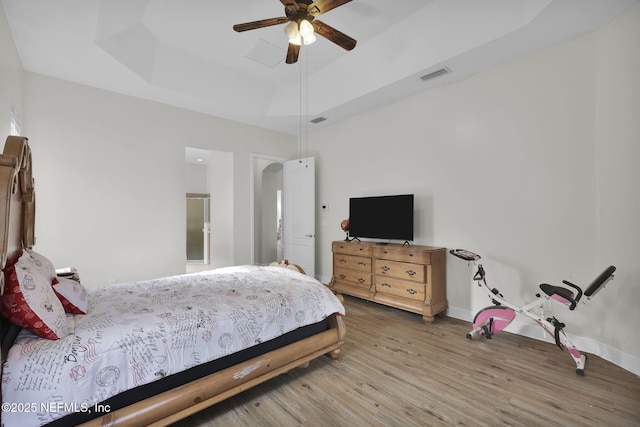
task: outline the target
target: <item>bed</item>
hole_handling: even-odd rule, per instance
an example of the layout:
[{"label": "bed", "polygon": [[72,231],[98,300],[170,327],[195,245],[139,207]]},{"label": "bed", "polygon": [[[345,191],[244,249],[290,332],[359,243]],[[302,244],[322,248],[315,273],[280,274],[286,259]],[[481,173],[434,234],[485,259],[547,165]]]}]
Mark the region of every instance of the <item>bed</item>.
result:
[{"label": "bed", "polygon": [[85,288],[78,280],[58,274],[48,259],[34,250],[35,197],[31,166],[31,151],[26,138],[9,136],[0,159],[0,220],[2,283],[3,293],[0,303],[2,318],[2,425],[167,425],[323,355],[337,359],[345,336],[344,307],[328,288],[287,263],[268,266],[240,266],[129,283]]}]

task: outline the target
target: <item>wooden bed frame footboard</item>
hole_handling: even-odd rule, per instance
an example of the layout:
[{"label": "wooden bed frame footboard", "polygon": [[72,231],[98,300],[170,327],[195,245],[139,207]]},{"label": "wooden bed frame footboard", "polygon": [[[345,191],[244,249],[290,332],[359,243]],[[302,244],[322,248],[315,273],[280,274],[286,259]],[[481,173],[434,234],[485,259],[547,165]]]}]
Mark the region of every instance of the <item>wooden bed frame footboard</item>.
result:
[{"label": "wooden bed frame footboard", "polygon": [[83,427],[104,426],[165,426],[180,420],[299,366],[326,354],[337,359],[346,331],[343,319],[340,315],[333,314],[329,319],[329,329],[320,333],[236,365],[113,412],[109,412],[102,416],[82,424]]},{"label": "wooden bed frame footboard", "polygon": [[[99,408],[104,415],[80,425],[87,426],[137,426],[142,425],[159,426],[168,425],[319,357],[326,354],[337,360],[346,332],[344,321],[340,315],[334,314],[328,318],[328,329],[324,331],[204,377],[117,410],[111,411],[107,407]],[[3,152],[0,156],[0,229],[0,268],[4,269],[8,260],[16,259],[24,248],[31,248],[35,242],[35,200],[34,181],[32,177],[31,151],[26,137],[8,136]],[[0,273],[0,295],[3,289],[4,275]],[[280,262],[284,268],[293,268],[286,262]],[[0,326],[6,326],[6,320],[0,317]],[[6,328],[0,327],[4,334]]]}]

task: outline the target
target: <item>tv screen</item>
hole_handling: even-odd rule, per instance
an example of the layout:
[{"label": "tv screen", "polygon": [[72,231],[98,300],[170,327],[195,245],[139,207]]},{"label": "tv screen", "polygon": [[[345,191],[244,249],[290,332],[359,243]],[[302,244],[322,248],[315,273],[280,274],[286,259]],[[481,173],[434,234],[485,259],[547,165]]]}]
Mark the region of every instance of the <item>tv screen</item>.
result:
[{"label": "tv screen", "polygon": [[368,197],[350,198],[349,209],[349,237],[413,241],[414,194],[408,195],[397,195]]}]

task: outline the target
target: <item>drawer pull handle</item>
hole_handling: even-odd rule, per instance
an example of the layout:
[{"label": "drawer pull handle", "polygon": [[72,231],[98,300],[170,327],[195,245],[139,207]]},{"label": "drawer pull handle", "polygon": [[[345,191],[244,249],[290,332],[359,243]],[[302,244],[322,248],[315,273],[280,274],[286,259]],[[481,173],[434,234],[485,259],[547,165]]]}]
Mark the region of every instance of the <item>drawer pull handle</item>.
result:
[{"label": "drawer pull handle", "polygon": [[347,276],[343,274],[340,274],[339,277],[344,280],[344,278],[345,280]]},{"label": "drawer pull handle", "polygon": [[359,260],[358,265],[365,266],[367,265],[366,262],[360,261]]},{"label": "drawer pull handle", "polygon": [[380,267],[383,272],[387,272],[391,269],[388,266],[384,265]]},{"label": "drawer pull handle", "polygon": [[412,276],[416,275],[416,272],[410,269],[408,270],[407,270],[404,272],[410,276]]},{"label": "drawer pull handle", "polygon": [[406,290],[409,294],[414,295],[418,292],[417,291],[413,289],[410,288]]},{"label": "drawer pull handle", "polygon": [[362,284],[363,283],[365,283],[365,279],[361,278],[357,278],[359,279],[357,281]]},{"label": "drawer pull handle", "polygon": [[381,283],[381,287],[387,287],[391,288],[391,285],[387,283]]},{"label": "drawer pull handle", "polygon": [[344,259],[340,259],[339,262],[341,263],[345,263],[348,262]]}]

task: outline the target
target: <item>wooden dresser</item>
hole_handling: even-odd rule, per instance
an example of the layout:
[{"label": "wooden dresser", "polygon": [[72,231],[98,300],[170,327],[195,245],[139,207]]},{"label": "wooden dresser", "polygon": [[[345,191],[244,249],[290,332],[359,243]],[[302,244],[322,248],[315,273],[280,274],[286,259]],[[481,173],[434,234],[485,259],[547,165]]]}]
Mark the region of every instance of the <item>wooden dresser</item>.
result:
[{"label": "wooden dresser", "polygon": [[405,246],[394,244],[378,244],[370,242],[344,241],[336,241],[332,243],[333,261],[333,276],[329,287],[335,292],[354,296],[401,309],[420,314],[426,322],[432,323],[435,315],[447,310],[446,287],[446,248],[423,246]]}]

